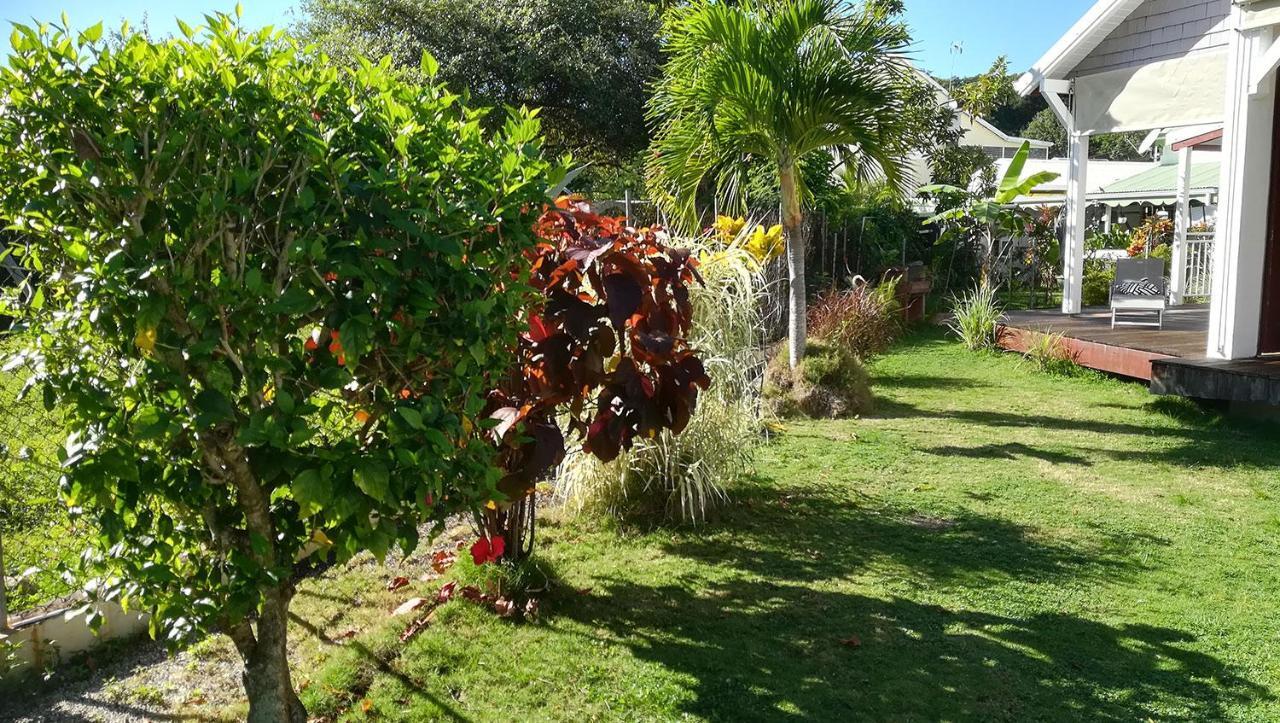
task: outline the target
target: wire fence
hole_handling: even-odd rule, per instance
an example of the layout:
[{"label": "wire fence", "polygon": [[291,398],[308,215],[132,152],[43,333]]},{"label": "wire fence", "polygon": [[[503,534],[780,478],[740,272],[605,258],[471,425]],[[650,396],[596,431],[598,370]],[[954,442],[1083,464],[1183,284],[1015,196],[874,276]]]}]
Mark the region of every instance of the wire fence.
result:
[{"label": "wire fence", "polygon": [[[65,568],[78,556],[84,536],[82,527],[72,523],[65,507],[58,499],[60,472],[58,452],[65,439],[65,429],[58,414],[45,409],[39,394],[22,395],[27,375],[23,368],[0,371],[0,547],[0,605],[11,615],[42,604],[71,591],[73,586]],[[19,341],[13,337],[0,339],[0,358],[8,357]]]}]

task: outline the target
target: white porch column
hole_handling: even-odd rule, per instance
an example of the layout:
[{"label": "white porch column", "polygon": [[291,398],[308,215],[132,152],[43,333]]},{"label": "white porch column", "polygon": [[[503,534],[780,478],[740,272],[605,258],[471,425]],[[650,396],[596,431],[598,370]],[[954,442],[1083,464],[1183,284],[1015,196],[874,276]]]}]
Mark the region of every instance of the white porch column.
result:
[{"label": "white porch column", "polygon": [[1071,131],[1069,135],[1068,172],[1066,201],[1064,206],[1065,234],[1062,250],[1064,266],[1062,312],[1068,314],[1076,314],[1081,312],[1084,263],[1084,249],[1087,203],[1087,175],[1089,148],[1089,134]]},{"label": "white porch column", "polygon": [[1184,301],[1186,278],[1186,243],[1190,225],[1190,192],[1193,148],[1189,146],[1179,150],[1177,184],[1177,200],[1175,216],[1175,228],[1170,266],[1170,304],[1181,305]]},{"label": "white porch column", "polygon": [[1275,83],[1273,74],[1258,78],[1265,72],[1264,57],[1271,46],[1272,29],[1240,30],[1244,10],[1233,5],[1228,60],[1221,189],[1213,257],[1213,281],[1207,354],[1210,358],[1233,359],[1257,355],[1261,312],[1262,286],[1270,186]]}]

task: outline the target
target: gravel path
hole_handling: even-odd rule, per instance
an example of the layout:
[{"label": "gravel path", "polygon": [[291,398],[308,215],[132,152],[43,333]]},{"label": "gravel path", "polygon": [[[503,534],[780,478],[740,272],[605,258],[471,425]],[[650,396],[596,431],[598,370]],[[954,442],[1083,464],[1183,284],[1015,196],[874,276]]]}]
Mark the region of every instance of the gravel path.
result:
[{"label": "gravel path", "polygon": [[[106,643],[86,658],[59,667],[48,681],[32,681],[15,690],[4,688],[0,694],[0,721],[22,723],[176,721],[235,721],[225,711],[243,703],[239,658],[228,638],[214,635],[173,656],[160,644],[147,638]],[[348,564],[327,570],[303,585],[325,587],[337,578],[353,575],[373,576],[380,580],[390,575],[430,575],[430,555],[437,549],[453,548],[460,539],[471,537],[469,526],[460,517],[449,520],[448,530],[433,546],[423,545],[408,558],[387,560],[381,564],[365,553]],[[375,607],[369,610],[347,610],[347,615],[338,614],[329,619],[312,622],[321,628],[341,628],[345,631],[352,623],[348,618],[361,614],[379,616],[385,614]],[[301,637],[294,633],[291,637],[291,659]]]}]

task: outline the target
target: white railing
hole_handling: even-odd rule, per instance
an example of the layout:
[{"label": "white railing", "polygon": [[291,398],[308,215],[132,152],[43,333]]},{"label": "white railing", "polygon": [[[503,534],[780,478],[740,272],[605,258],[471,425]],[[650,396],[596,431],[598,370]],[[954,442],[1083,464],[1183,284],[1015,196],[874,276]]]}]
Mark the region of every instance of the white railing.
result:
[{"label": "white railing", "polygon": [[1207,297],[1211,296],[1214,232],[1193,232],[1187,234],[1185,247],[1184,290],[1184,297]]}]

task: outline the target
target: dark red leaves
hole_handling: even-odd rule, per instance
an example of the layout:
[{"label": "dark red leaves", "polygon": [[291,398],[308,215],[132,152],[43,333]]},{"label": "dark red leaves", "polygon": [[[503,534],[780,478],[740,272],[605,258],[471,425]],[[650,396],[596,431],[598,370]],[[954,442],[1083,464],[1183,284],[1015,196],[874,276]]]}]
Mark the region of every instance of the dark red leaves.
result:
[{"label": "dark red leaves", "polygon": [[446,550],[440,550],[432,553],[431,565],[432,569],[438,574],[442,574],[448,570],[453,564],[456,558],[455,554]]},{"label": "dark red leaves", "polygon": [[472,544],[470,551],[473,561],[477,565],[494,562],[500,559],[503,555],[505,547],[505,540],[501,537],[488,538],[482,537]]},{"label": "dark red leaves", "polygon": [[630,276],[622,273],[613,273],[604,277],[603,282],[608,313],[611,322],[618,331],[624,330],[627,320],[641,308],[642,300],[642,289],[640,283]]},{"label": "dark red leaves", "polygon": [[696,261],[687,251],[667,246],[667,234],[660,228],[627,229],[623,220],[595,215],[587,204],[573,198],[562,198],[542,216],[534,228],[543,242],[528,253],[531,285],[542,294],[543,305],[529,315],[529,331],[520,338],[518,372],[490,396],[490,416],[499,421],[493,436],[502,448],[502,463],[506,474],[498,487],[509,496],[525,495],[565,456],[565,441],[555,421],[563,414],[571,432],[580,435],[585,450],[603,460],[613,460],[637,438],[684,429],[696,405],[698,392],[710,384],[703,365],[685,339],[693,321],[688,286],[697,282]]},{"label": "dark red leaves", "polygon": [[397,576],[387,583],[387,591],[395,591],[400,589],[409,585],[409,578],[402,576]]},{"label": "dark red leaves", "polygon": [[438,593],[437,598],[437,603],[444,603],[450,600],[454,595],[457,586],[456,582],[451,581],[442,586]]}]

